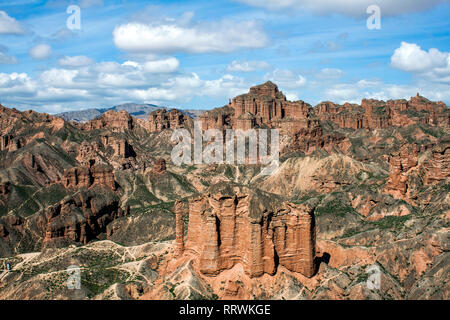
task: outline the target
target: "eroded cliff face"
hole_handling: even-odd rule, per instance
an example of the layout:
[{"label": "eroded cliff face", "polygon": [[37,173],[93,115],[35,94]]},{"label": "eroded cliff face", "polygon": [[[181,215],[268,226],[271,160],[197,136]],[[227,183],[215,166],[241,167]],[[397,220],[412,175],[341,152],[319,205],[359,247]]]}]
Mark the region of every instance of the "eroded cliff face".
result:
[{"label": "eroded cliff face", "polygon": [[[392,154],[389,158],[389,175],[385,187],[385,191],[396,198],[405,200],[409,202],[414,203],[417,198],[418,188],[423,185],[426,186],[440,183],[442,181],[448,181],[450,174],[450,142],[445,140],[429,149],[421,153],[417,143],[409,144],[405,144],[400,147],[399,151]],[[419,161],[420,157],[423,160]]]},{"label": "eroded cliff face", "polygon": [[[46,247],[59,247],[71,244],[86,244],[107,231],[107,226],[115,220],[128,215],[130,211],[129,206],[122,206],[117,196],[108,188],[101,186],[96,186],[90,189],[83,189],[55,204],[40,210],[30,217],[23,217],[11,214],[0,218],[0,242],[3,255],[4,254],[18,250],[40,250]],[[97,196],[102,193],[102,197]]]},{"label": "eroded cliff face", "polygon": [[65,188],[89,188],[94,185],[100,185],[105,186],[109,188],[114,191],[118,187],[114,176],[114,172],[113,168],[105,165],[94,165],[90,166],[80,167],[75,167],[68,170],[64,172],[64,176],[60,181],[56,181],[56,183],[62,183]]},{"label": "eroded cliff face", "polygon": [[389,158],[389,176],[388,180],[386,184],[386,192],[391,194],[395,197],[400,198],[407,198],[408,186],[407,181],[411,171],[417,169],[418,163],[418,154],[419,150],[417,144],[404,144],[398,152],[392,154]]},{"label": "eroded cliff face", "polygon": [[363,99],[360,105],[347,103],[340,105],[330,102],[323,102],[314,107],[314,112],[321,121],[332,121],[341,128],[362,129],[380,129],[392,127],[405,127],[411,125],[420,123],[435,126],[449,126],[450,114],[444,103],[440,102],[432,102],[418,94],[408,101],[403,99],[395,100],[390,100],[386,102],[373,99]]},{"label": "eroded cliff face", "polygon": [[[187,238],[184,248],[185,252],[198,256],[199,271],[207,275],[216,275],[223,271],[231,268],[238,263],[242,264],[246,273],[251,277],[259,277],[266,273],[272,275],[276,273],[278,266],[283,266],[289,270],[311,277],[314,273],[315,244],[314,205],[296,205],[284,201],[279,197],[245,187],[225,185],[217,185],[211,187],[209,191],[202,196],[191,199],[189,203],[189,222]],[[177,225],[177,230],[182,228]]]},{"label": "eroded cliff face", "polygon": [[[57,204],[47,208],[39,213],[37,224],[40,229],[43,233],[43,246],[58,246],[70,243],[79,243],[86,244],[97,237],[102,233],[105,233],[107,225],[114,220],[127,215],[129,212],[129,208],[120,208],[120,202],[115,197],[106,193],[101,187],[97,189],[78,193],[72,197],[64,200]],[[102,198],[96,197],[95,192],[103,192],[104,196]]]},{"label": "eroded cliff face", "polygon": [[431,154],[430,158],[426,160],[423,164],[424,180],[424,184],[428,185],[442,181],[450,178],[450,140],[444,144],[438,145],[431,150]]},{"label": "eroded cliff face", "polygon": [[129,130],[133,129],[134,125],[134,119],[125,111],[116,112],[111,110],[112,111],[108,111],[99,117],[95,119],[91,120],[84,124],[80,125],[81,129],[88,131],[92,130],[109,129],[114,132],[120,132],[125,130]]},{"label": "eroded cliff face", "polygon": [[174,109],[168,111],[165,109],[160,109],[152,112],[149,116],[148,121],[145,125],[149,132],[160,132],[165,129],[170,129],[174,130],[180,128],[185,128],[192,125],[192,120],[188,117],[178,110]]}]

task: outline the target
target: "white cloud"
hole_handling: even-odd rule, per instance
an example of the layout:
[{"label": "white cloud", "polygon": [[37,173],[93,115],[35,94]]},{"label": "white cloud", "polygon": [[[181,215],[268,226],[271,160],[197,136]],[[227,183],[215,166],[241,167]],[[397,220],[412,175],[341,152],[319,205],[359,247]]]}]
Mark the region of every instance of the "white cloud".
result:
[{"label": "white cloud", "polygon": [[74,78],[78,75],[79,71],[75,70],[69,70],[52,68],[52,69],[44,71],[39,78],[46,84],[51,86],[68,87],[74,87]]},{"label": "white cloud", "polygon": [[8,15],[5,11],[0,11],[0,34],[16,34],[16,35],[25,33],[19,22],[13,18]]},{"label": "white cloud", "polygon": [[298,94],[290,92],[285,92],[286,99],[289,101],[298,101],[299,99]]},{"label": "white cloud", "polygon": [[4,97],[11,97],[15,99],[20,99],[20,97],[32,96],[35,94],[36,86],[28,75],[24,73],[14,73],[8,74],[4,73],[0,73],[0,96]]},{"label": "white cloud", "polygon": [[421,49],[421,47],[413,43],[402,42],[400,47],[395,50],[391,58],[391,66],[400,70],[416,74],[431,81],[450,83],[450,53],[446,52],[442,52],[435,48],[432,48],[427,51]]},{"label": "white cloud", "polygon": [[421,49],[421,47],[416,44],[412,43],[402,42],[400,48],[397,48],[391,58],[391,65],[396,68],[404,71],[411,72],[420,72],[429,71],[430,69],[444,67],[447,65],[448,53],[443,53],[436,49],[432,48],[427,52]]},{"label": "white cloud", "polygon": [[331,14],[335,13],[357,17],[367,17],[366,10],[370,5],[376,4],[380,7],[382,16],[388,16],[399,15],[412,12],[418,12],[427,10],[437,5],[450,2],[449,0],[377,0],[374,4],[374,0],[288,0],[236,0],[236,1],[259,7],[266,8],[272,10],[287,10],[291,11],[293,9],[310,11],[321,14]]},{"label": "white cloud", "polygon": [[63,67],[76,67],[74,68],[90,65],[94,63],[95,62],[91,59],[85,56],[75,56],[69,57],[71,56],[66,56],[66,57],[59,59],[58,64]]},{"label": "white cloud", "polygon": [[2,52],[0,52],[0,64],[16,64],[18,63],[18,59],[14,56],[11,56],[6,54]]},{"label": "white cloud", "polygon": [[296,74],[290,70],[276,69],[274,71],[265,75],[265,79],[274,82],[282,88],[296,88],[301,87],[305,85],[307,81],[305,77],[299,74]]},{"label": "white cloud", "polygon": [[250,85],[241,78],[231,75],[225,75],[217,79],[203,80],[196,73],[184,74],[177,70],[179,62],[174,57],[165,59],[143,62],[127,61],[121,64],[116,62],[106,61],[78,67],[68,66],[45,70],[35,77],[31,77],[25,73],[20,74],[14,73],[10,74],[0,73],[0,96],[2,96],[2,102],[12,107],[25,108],[33,107],[38,110],[52,113],[72,109],[78,109],[111,105],[128,102],[151,103],[162,105],[186,103],[196,97],[211,97],[226,100],[231,97],[248,91]]},{"label": "white cloud", "polygon": [[258,70],[262,70],[270,68],[270,66],[267,62],[263,61],[239,61],[235,60],[228,66],[227,70],[230,72],[250,72]]},{"label": "white cloud", "polygon": [[155,73],[168,73],[173,72],[177,70],[179,66],[179,62],[176,58],[173,57],[162,60],[149,61],[144,64],[143,67],[146,72]]},{"label": "white cloud", "polygon": [[337,79],[343,77],[344,73],[342,70],[334,68],[323,68],[316,76],[317,78],[323,80]]},{"label": "white cloud", "polygon": [[339,83],[326,88],[321,94],[321,98],[323,101],[327,100],[342,104],[346,102],[355,103],[360,103],[363,98],[371,98],[386,101],[390,99],[408,99],[413,96],[415,96],[418,92],[422,95],[433,101],[450,101],[450,87],[446,84],[439,84],[423,81],[408,85],[401,85],[386,83],[376,80],[369,80],[363,79],[355,83]]},{"label": "white cloud", "polygon": [[40,44],[31,48],[29,52],[30,56],[34,59],[39,60],[43,60],[49,58],[51,55],[52,51],[50,46],[46,44]]},{"label": "white cloud", "polygon": [[223,53],[245,48],[260,48],[268,45],[268,38],[264,32],[261,23],[255,20],[238,22],[227,20],[223,20],[219,22],[188,24],[181,24],[174,19],[166,19],[162,21],[157,21],[147,24],[139,22],[133,22],[116,27],[113,32],[114,42],[117,47],[125,51],[139,53],[170,53],[181,52],[198,53],[219,52]]}]

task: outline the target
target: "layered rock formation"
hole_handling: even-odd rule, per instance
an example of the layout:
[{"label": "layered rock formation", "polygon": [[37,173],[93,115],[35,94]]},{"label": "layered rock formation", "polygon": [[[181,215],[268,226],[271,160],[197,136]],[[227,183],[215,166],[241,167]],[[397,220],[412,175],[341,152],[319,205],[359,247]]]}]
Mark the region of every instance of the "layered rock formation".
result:
[{"label": "layered rock formation", "polygon": [[147,130],[151,132],[159,132],[165,129],[170,129],[185,128],[192,124],[192,120],[181,112],[179,110],[173,109],[169,111],[165,109],[160,109],[152,112],[149,116],[147,126]]},{"label": "layered rock formation", "polygon": [[279,91],[277,86],[270,81],[261,85],[250,88],[249,93],[241,95],[232,99],[230,106],[234,111],[234,128],[245,130],[258,126],[264,125],[272,128],[276,128],[280,129],[281,133],[290,134],[296,133],[301,129],[310,129],[318,126],[318,122],[311,117],[312,111],[312,107],[308,104],[302,101],[298,101],[292,102],[287,100],[283,93]]},{"label": "layered rock formation", "polygon": [[324,150],[330,152],[337,150],[346,151],[350,146],[349,139],[342,135],[338,134],[324,134],[323,129],[319,126],[313,128],[307,129],[301,129],[293,134],[293,138],[292,141],[285,151],[301,151],[305,153],[305,154],[309,154],[317,150]]},{"label": "layered rock formation", "polygon": [[134,123],[133,118],[125,111],[116,112],[111,110],[105,113],[99,117],[95,119],[91,120],[86,123],[81,125],[81,129],[88,131],[93,130],[108,129],[114,132],[120,132],[125,130],[129,130],[133,129]]},{"label": "layered rock formation", "polygon": [[436,126],[449,126],[450,114],[445,104],[441,102],[432,102],[418,94],[408,101],[403,99],[397,100],[390,100],[386,102],[373,99],[363,99],[361,105],[346,103],[342,105],[335,104],[331,102],[323,102],[314,107],[314,112],[321,121],[332,121],[341,128],[362,129],[377,129],[388,128],[392,126],[403,127],[417,123],[421,123]]},{"label": "layered rock formation", "polygon": [[178,257],[179,256],[184,252],[184,224],[183,217],[188,215],[189,211],[189,210],[188,206],[184,202],[177,200],[174,204],[173,210],[176,216],[176,237],[175,246],[176,244],[175,253]]},{"label": "layered rock formation", "polygon": [[198,117],[198,120],[201,121],[203,130],[214,129],[223,129],[232,128],[234,121],[234,109],[230,105],[220,108],[216,108],[212,110],[205,112]]},{"label": "layered rock formation", "polygon": [[266,273],[271,275],[275,274],[279,265],[283,266],[292,271],[311,277],[315,271],[314,261],[315,251],[314,205],[296,205],[286,202],[276,196],[243,187],[219,184],[211,187],[209,191],[202,196],[191,199],[189,203],[189,224],[185,251],[198,256],[200,272],[207,275],[215,275],[224,270],[232,268],[237,263],[243,264],[245,272],[251,277],[258,277]]},{"label": "layered rock formation", "polygon": [[414,200],[418,191],[419,183],[423,183],[425,186],[435,184],[444,181],[448,181],[450,174],[450,143],[447,141],[441,141],[441,144],[435,146],[430,150],[427,158],[421,164],[419,161],[420,152],[419,147],[416,143],[410,144],[405,144],[400,148],[398,152],[393,153],[389,158],[389,175],[385,187],[386,192],[393,195],[395,198],[407,200],[407,201]]},{"label": "layered rock formation", "polygon": [[106,147],[111,147],[114,151],[114,156],[122,158],[126,158],[135,156],[135,153],[132,147],[128,142],[127,140],[122,138],[123,139],[113,137],[106,135],[102,135],[101,138],[102,144]]},{"label": "layered rock formation", "polygon": [[118,200],[111,196],[107,196],[107,192],[103,191],[104,196],[100,198],[95,196],[95,192],[102,192],[102,188],[78,193],[73,196],[45,209],[39,213],[37,224],[40,229],[43,233],[43,245],[45,246],[62,244],[67,242],[80,243],[85,244],[94,239],[100,234],[106,232],[106,226],[115,219],[125,216],[129,213],[129,208],[121,208]]},{"label": "layered rock formation", "polygon": [[211,110],[199,116],[199,120],[202,121],[203,130],[214,128],[221,129],[232,128],[236,130],[248,130],[257,127],[266,127],[279,129],[281,134],[291,135],[303,130],[313,130],[319,128],[319,121],[313,116],[312,107],[308,104],[302,101],[298,101],[292,102],[287,100],[284,94],[280,91],[276,85],[269,81],[267,83],[250,88],[249,93],[238,96],[232,99],[228,106]]},{"label": "layered rock formation", "polygon": [[450,140],[449,142],[438,145],[432,149],[430,159],[426,160],[422,167],[424,172],[424,184],[428,185],[440,182],[441,181],[448,180],[450,177]]},{"label": "layered rock formation", "polygon": [[113,168],[105,165],[93,165],[89,167],[75,167],[65,171],[62,180],[56,182],[60,182],[67,188],[83,188],[81,187],[89,188],[94,185],[100,185],[105,186],[109,188],[113,191],[117,189],[117,184],[115,180]]},{"label": "layered rock formation", "polygon": [[386,192],[392,194],[394,197],[402,199],[407,197],[408,187],[407,180],[412,170],[417,169],[418,163],[418,157],[419,149],[417,144],[405,144],[400,148],[398,152],[393,153],[389,158],[389,177],[386,183],[385,188]]},{"label": "layered rock formation", "polygon": [[166,173],[166,162],[163,158],[160,158],[156,159],[153,165],[152,171],[150,171],[154,174],[162,174]]}]

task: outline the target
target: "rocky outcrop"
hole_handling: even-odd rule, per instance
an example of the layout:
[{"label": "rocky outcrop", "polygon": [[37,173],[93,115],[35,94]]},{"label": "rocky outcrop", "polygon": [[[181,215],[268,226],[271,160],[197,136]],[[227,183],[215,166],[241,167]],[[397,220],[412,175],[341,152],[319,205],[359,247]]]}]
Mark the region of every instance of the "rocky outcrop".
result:
[{"label": "rocky outcrop", "polygon": [[175,245],[176,243],[175,253],[178,257],[179,256],[184,252],[184,224],[183,217],[187,216],[189,212],[189,208],[188,208],[187,204],[181,201],[177,200],[174,204],[173,210],[175,214],[176,218],[176,240]]},{"label": "rocky outcrop", "polygon": [[407,191],[408,193],[408,186],[407,181],[411,171],[417,169],[418,163],[418,157],[419,149],[417,144],[405,144],[400,148],[398,152],[393,153],[389,158],[389,176],[385,186],[385,191],[390,194],[397,198],[402,199],[408,198]]},{"label": "rocky outcrop", "polygon": [[67,188],[83,188],[81,187],[89,188],[94,185],[99,185],[107,187],[113,190],[117,190],[117,184],[115,180],[113,168],[106,165],[93,165],[89,167],[75,167],[65,171],[63,177],[61,181],[57,181],[57,183],[61,183]]},{"label": "rocky outcrop", "polygon": [[[102,233],[106,233],[106,228],[109,223],[116,219],[124,216],[129,213],[129,208],[122,209],[118,200],[112,195],[108,193],[107,189],[98,188],[98,189],[78,193],[73,196],[45,209],[38,214],[38,219],[37,224],[43,235],[43,246],[57,246],[68,243],[80,243],[85,244],[94,239]],[[96,192],[103,193],[102,197],[95,197]]]},{"label": "rocky outcrop", "polygon": [[447,181],[450,176],[450,144],[446,141],[441,141],[439,145],[434,146],[425,156],[426,158],[419,163],[419,147],[416,143],[403,145],[398,152],[393,153],[389,158],[389,176],[385,186],[385,192],[392,195],[398,199],[402,199],[412,203],[417,197],[418,187],[422,184],[426,186],[438,183],[442,181]]},{"label": "rocky outcrop", "polygon": [[301,151],[305,153],[305,154],[309,154],[317,150],[324,150],[328,152],[331,152],[335,150],[346,151],[348,150],[351,144],[348,138],[340,134],[324,134],[322,129],[320,126],[316,126],[308,129],[301,129],[294,134],[291,142],[283,152],[283,153],[297,151]]},{"label": "rocky outcrop", "polygon": [[212,110],[204,112],[198,117],[198,121],[201,121],[203,130],[214,129],[221,129],[232,128],[234,119],[234,109],[230,105],[220,108],[216,108]]},{"label": "rocky outcrop", "polygon": [[271,275],[275,274],[279,265],[310,278],[314,273],[315,244],[314,205],[297,205],[287,202],[276,196],[244,187],[219,184],[211,187],[209,191],[203,195],[189,200],[189,224],[185,251],[198,256],[200,272],[207,275],[215,275],[224,270],[232,268],[237,263],[243,264],[246,273],[251,277],[258,277],[266,273]]},{"label": "rocky outcrop", "polygon": [[165,129],[169,129],[186,128],[192,125],[192,119],[185,115],[181,112],[179,110],[173,109],[169,111],[165,109],[160,109],[152,112],[149,116],[148,122],[146,125],[148,131],[153,132],[159,132]]},{"label": "rocky outcrop", "polygon": [[153,165],[153,167],[151,171],[154,174],[158,175],[166,173],[166,162],[163,158],[160,158],[156,159]]},{"label": "rocky outcrop", "polygon": [[247,130],[256,126],[260,126],[265,125],[274,128],[280,129],[287,134],[292,134],[303,128],[307,128],[311,126],[311,119],[312,107],[308,104],[302,101],[298,101],[292,102],[287,100],[283,93],[279,91],[276,85],[269,81],[261,85],[250,88],[249,93],[233,98],[230,104],[234,111],[234,128],[237,129]]},{"label": "rocky outcrop", "polygon": [[428,185],[440,182],[441,181],[448,180],[450,177],[450,143],[449,142],[437,146],[432,149],[430,159],[426,160],[422,166],[424,173],[424,181],[425,185]]},{"label": "rocky outcrop", "polygon": [[134,122],[132,117],[130,116],[128,112],[124,111],[117,112],[113,111],[108,111],[96,119],[94,119],[89,121],[81,126],[82,129],[86,131],[107,129],[111,130],[115,132],[121,132],[125,130],[132,130],[134,126]]},{"label": "rocky outcrop", "polygon": [[331,102],[323,102],[314,107],[314,112],[321,121],[329,121],[333,122],[342,128],[359,129],[377,129],[388,128],[392,126],[401,127],[405,127],[413,124],[420,123],[436,126],[449,126],[450,113],[447,106],[441,102],[432,102],[418,94],[408,101],[403,99],[397,100],[390,100],[386,102],[373,99],[363,99],[361,105],[346,103],[342,105],[335,104]]},{"label": "rocky outcrop", "polygon": [[101,141],[105,148],[107,147],[111,147],[114,151],[114,156],[121,158],[135,157],[135,153],[132,147],[128,142],[127,140],[122,138],[118,138],[106,135],[102,135],[101,137]]},{"label": "rocky outcrop", "polygon": [[23,167],[28,172],[28,176],[32,177],[39,185],[44,186],[49,184],[53,181],[60,179],[64,170],[56,163],[48,159],[45,154],[26,152],[23,156],[22,163]]}]

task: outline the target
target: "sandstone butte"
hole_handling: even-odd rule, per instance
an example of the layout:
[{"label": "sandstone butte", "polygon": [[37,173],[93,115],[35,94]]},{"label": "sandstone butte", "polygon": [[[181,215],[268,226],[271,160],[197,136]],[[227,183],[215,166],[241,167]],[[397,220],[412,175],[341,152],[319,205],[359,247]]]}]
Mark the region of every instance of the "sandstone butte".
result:
[{"label": "sandstone butte", "polygon": [[[212,276],[231,268],[238,263],[242,264],[246,273],[252,278],[261,276],[264,274],[275,275],[278,266],[283,266],[289,270],[300,273],[310,278],[315,272],[315,243],[314,204],[297,205],[281,200],[283,198],[241,186],[218,184],[210,187],[209,191],[200,196],[190,199],[188,208],[177,201],[174,209],[176,216],[176,251],[179,255],[183,253],[194,256],[198,261],[199,269],[203,274]],[[189,222],[186,242],[184,245],[184,223],[181,217],[188,210]]]}]

